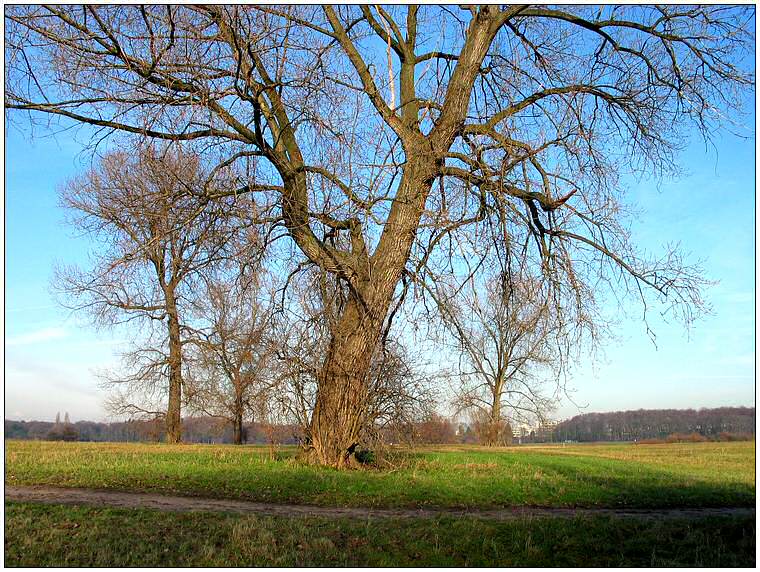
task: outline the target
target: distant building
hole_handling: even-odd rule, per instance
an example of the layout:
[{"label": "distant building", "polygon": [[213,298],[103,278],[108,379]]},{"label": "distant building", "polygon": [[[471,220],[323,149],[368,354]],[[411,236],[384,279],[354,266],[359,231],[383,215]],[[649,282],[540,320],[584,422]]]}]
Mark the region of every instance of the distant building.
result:
[{"label": "distant building", "polygon": [[543,443],[556,441],[555,436],[555,431],[560,422],[556,420],[547,420],[535,427],[530,427],[526,425],[520,425],[514,429],[514,441],[516,444],[535,443]]},{"label": "distant building", "polygon": [[520,444],[531,442],[531,430],[528,426],[522,425],[513,429],[513,438],[515,443]]},{"label": "distant building", "polygon": [[549,442],[554,442],[554,434],[555,430],[559,424],[559,421],[553,420],[546,420],[538,426],[535,430],[534,442],[538,442],[542,443]]}]

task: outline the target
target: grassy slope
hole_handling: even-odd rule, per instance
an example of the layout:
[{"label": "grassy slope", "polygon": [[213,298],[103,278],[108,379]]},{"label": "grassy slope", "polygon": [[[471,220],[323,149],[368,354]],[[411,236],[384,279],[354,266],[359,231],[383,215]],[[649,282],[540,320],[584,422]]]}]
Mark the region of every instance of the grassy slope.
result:
[{"label": "grassy slope", "polygon": [[575,519],[531,519],[509,522],[493,522],[463,519],[357,521],[313,518],[261,518],[202,513],[165,513],[147,510],[101,509],[9,503],[6,508],[5,537],[5,565],[10,566],[415,566],[716,566],[755,566],[755,524],[753,518],[719,518],[690,521],[645,522],[605,518]]},{"label": "grassy slope", "polygon": [[337,471],[303,465],[294,458],[295,450],[283,450],[278,461],[270,461],[264,448],[227,446],[59,443],[8,441],[6,445],[6,483],[12,485],[46,485],[157,491],[280,502],[343,506],[401,507],[406,506],[489,507],[517,505],[559,506],[625,506],[630,507],[751,506],[755,504],[754,443],[704,443],[636,446],[628,444],[512,448],[494,451],[470,447],[450,447],[400,454],[394,470]]}]

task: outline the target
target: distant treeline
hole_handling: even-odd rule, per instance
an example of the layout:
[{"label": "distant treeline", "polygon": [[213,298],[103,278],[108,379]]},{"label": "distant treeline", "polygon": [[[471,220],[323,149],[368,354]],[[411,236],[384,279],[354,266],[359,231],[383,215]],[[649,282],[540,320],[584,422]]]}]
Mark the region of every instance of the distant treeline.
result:
[{"label": "distant treeline", "polygon": [[639,441],[645,439],[663,439],[672,434],[690,434],[694,433],[708,437],[718,437],[721,433],[744,434],[755,434],[755,407],[723,407],[710,409],[687,409],[641,410],[583,414],[562,422],[555,427],[552,435],[553,441],[563,441],[567,440],[582,442],[605,441]]},{"label": "distant treeline", "polygon": [[[145,442],[166,440],[163,420],[144,421],[140,420],[120,422],[103,422],[79,421],[75,423],[61,424],[39,421],[17,421],[5,420],[5,439],[64,440],[102,442]],[[194,443],[232,443],[232,425],[226,421],[208,417],[182,419],[184,441]],[[266,444],[272,442],[282,444],[292,444],[298,442],[300,431],[297,425],[277,425],[273,426],[256,423],[248,423],[244,425],[245,441],[252,444]]]},{"label": "distant treeline", "polygon": [[[674,434],[689,435],[696,434],[715,440],[723,434],[740,435],[755,435],[755,407],[724,407],[711,409],[661,410],[643,410],[582,414],[550,427],[546,425],[531,431],[525,431],[520,437],[519,443],[664,440]],[[16,439],[130,442],[163,441],[165,436],[163,420],[114,422],[110,423],[85,421],[70,423],[67,416],[65,422],[17,421],[5,420],[5,439]],[[476,431],[470,425],[463,423],[456,424],[449,419],[433,414],[422,420],[381,431],[382,440],[388,443],[449,444],[474,444],[479,442]],[[230,421],[209,417],[189,417],[182,420],[183,441],[194,443],[232,443],[234,438]],[[274,425],[255,423],[245,423],[243,429],[243,442],[253,444],[298,444],[303,436],[298,424]],[[508,443],[512,442],[510,429]]]},{"label": "distant treeline", "polygon": [[[67,414],[64,422],[20,421],[5,420],[5,439],[53,440],[105,442],[139,442],[164,441],[166,436],[163,420],[138,420],[112,423],[84,421],[69,423]],[[383,441],[391,443],[444,444],[463,443],[478,443],[474,429],[465,424],[455,424],[448,418],[432,414],[417,422],[385,429],[380,432]],[[212,443],[216,444],[233,443],[233,431],[230,421],[209,417],[189,417],[182,419],[183,441],[191,443]],[[243,442],[250,444],[296,444],[301,442],[303,436],[299,425],[293,424],[279,424],[245,423],[243,427]]]}]

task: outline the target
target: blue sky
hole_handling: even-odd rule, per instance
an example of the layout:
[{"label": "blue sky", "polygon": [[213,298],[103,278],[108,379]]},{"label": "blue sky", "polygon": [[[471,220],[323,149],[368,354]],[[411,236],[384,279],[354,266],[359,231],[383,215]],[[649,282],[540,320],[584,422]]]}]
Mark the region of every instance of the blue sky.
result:
[{"label": "blue sky", "polygon": [[[755,141],[725,135],[716,141],[716,149],[707,148],[695,137],[680,158],[685,174],[676,180],[629,182],[632,199],[643,211],[633,229],[634,241],[643,248],[655,253],[665,244],[679,242],[693,260],[702,259],[706,278],[718,282],[705,291],[705,297],[712,306],[713,313],[695,323],[687,333],[677,322],[667,323],[651,311],[651,323],[656,335],[656,347],[647,335],[640,308],[631,304],[626,318],[621,318],[617,342],[606,347],[604,360],[593,368],[589,363],[580,364],[570,385],[575,386],[574,401],[592,411],[664,407],[680,408],[755,404],[755,199]],[[578,413],[578,409],[566,401],[557,413],[561,418]]]},{"label": "blue sky", "polygon": [[[707,149],[697,138],[679,158],[685,174],[674,181],[625,181],[632,202],[644,212],[632,228],[637,245],[656,253],[667,243],[680,242],[684,250],[703,260],[706,277],[719,282],[705,293],[715,313],[697,322],[687,336],[680,324],[663,322],[654,315],[651,323],[657,335],[657,347],[649,340],[639,307],[632,304],[618,322],[618,342],[605,346],[602,359],[577,363],[568,384],[574,390],[573,401],[565,400],[554,415],[562,419],[581,412],[664,407],[683,408],[754,404],[755,328],[754,294],[755,252],[755,141],[726,135],[716,140],[716,149]],[[83,321],[56,306],[49,285],[54,262],[86,262],[87,241],[72,235],[56,202],[56,187],[87,165],[87,156],[69,130],[49,138],[12,126],[6,130],[5,275],[5,418],[52,420],[58,412],[68,411],[73,419],[105,420],[104,396],[92,371],[116,363],[112,353],[120,346],[117,336],[83,327]],[[87,140],[85,131],[78,139]]]}]

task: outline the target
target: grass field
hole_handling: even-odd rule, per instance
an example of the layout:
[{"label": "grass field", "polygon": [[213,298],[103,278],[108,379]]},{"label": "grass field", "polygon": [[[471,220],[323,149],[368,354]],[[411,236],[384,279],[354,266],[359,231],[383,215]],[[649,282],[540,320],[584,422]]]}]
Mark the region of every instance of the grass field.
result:
[{"label": "grass field", "polygon": [[43,485],[160,492],[327,506],[488,508],[504,506],[637,507],[686,507],[755,506],[755,442],[674,444],[662,445],[589,445],[505,448],[497,451],[471,447],[430,448],[422,451],[397,453],[391,469],[342,471],[308,466],[296,460],[294,448],[281,451],[277,460],[270,461],[267,450],[257,447],[214,446],[198,445],[59,443],[8,440],[6,444],[6,483],[12,485]]},{"label": "grass field", "polygon": [[[342,471],[308,466],[298,461],[295,449],[283,449],[273,461],[264,448],[227,446],[59,443],[8,441],[6,445],[6,485],[43,485],[182,494],[328,506],[493,508],[502,506],[611,507],[688,507],[755,506],[754,443],[707,443],[656,445],[600,445],[525,447],[488,450],[475,447],[445,447],[393,453],[391,468]],[[93,508],[6,502],[5,565],[12,566],[648,566],[755,566],[755,518],[729,515],[709,518],[642,520],[607,517],[531,518],[503,521],[447,516],[425,519],[364,519],[240,516],[218,513],[176,513],[142,509]]]},{"label": "grass field", "polygon": [[609,518],[545,519],[495,522],[464,518],[442,518],[431,520],[351,520],[311,518],[244,517],[205,513],[163,513],[145,510],[77,508],[9,503],[6,510],[5,565],[10,566],[449,566],[753,566],[755,561],[755,524],[753,518],[719,518],[690,521],[643,522]]}]

